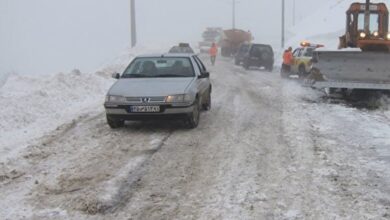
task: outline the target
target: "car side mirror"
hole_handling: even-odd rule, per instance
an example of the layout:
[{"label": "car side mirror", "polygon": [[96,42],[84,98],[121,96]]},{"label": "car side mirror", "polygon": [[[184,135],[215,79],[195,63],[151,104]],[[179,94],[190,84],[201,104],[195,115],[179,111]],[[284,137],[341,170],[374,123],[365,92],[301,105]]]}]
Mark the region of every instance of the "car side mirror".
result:
[{"label": "car side mirror", "polygon": [[117,79],[121,78],[120,77],[120,74],[118,73],[113,73],[112,76],[112,78]]},{"label": "car side mirror", "polygon": [[210,77],[210,73],[208,72],[202,72],[200,76],[197,78],[209,78]]}]

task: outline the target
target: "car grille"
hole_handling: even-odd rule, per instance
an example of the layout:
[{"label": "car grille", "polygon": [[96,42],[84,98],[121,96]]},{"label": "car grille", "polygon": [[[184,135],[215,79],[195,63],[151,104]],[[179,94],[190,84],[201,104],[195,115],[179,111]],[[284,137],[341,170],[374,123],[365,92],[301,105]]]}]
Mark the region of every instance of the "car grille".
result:
[{"label": "car grille", "polygon": [[166,97],[162,96],[163,97],[126,97],[126,101],[130,103],[148,103],[165,103],[165,101]]}]

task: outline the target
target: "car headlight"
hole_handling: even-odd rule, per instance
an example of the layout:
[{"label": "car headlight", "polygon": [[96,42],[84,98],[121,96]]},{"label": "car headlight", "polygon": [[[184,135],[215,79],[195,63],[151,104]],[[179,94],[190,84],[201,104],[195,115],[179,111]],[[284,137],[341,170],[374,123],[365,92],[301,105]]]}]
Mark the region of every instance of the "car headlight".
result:
[{"label": "car headlight", "polygon": [[168,103],[188,103],[192,101],[191,96],[187,94],[182,94],[180,95],[173,95],[167,96],[165,101]]},{"label": "car headlight", "polygon": [[365,32],[361,32],[360,35],[361,38],[365,38],[367,36]]},{"label": "car headlight", "polygon": [[374,31],[373,34],[374,37],[378,37],[379,36],[379,32],[378,31]]},{"label": "car headlight", "polygon": [[122,96],[115,96],[110,95],[106,96],[106,101],[109,102],[126,102],[126,98]]}]

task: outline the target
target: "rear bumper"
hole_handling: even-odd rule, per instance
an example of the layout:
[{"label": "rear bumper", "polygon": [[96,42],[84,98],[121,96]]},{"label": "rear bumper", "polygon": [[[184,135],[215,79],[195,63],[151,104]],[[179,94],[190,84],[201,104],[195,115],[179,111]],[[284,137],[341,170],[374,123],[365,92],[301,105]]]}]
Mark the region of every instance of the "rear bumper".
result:
[{"label": "rear bumper", "polygon": [[269,67],[274,65],[274,61],[269,61],[259,60],[247,59],[249,58],[243,60],[243,63],[244,61],[247,65],[251,66],[262,67]]},{"label": "rear bumper", "polygon": [[188,106],[178,107],[174,107],[170,105],[160,105],[161,111],[156,113],[133,113],[129,112],[130,106],[132,105],[121,105],[115,106],[109,105],[105,105],[106,115],[114,119],[125,120],[143,120],[166,119],[171,119],[184,118],[193,112],[194,105]]}]

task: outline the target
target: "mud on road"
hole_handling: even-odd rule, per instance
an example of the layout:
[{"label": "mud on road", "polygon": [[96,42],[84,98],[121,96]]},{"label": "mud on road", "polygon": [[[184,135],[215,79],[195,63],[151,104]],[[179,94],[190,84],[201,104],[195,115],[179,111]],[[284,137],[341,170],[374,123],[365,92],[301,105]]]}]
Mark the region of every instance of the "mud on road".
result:
[{"label": "mud on road", "polygon": [[[211,67],[213,88],[213,105],[211,111],[202,113],[199,128],[189,131],[181,122],[130,122],[123,129],[112,130],[106,125],[104,113],[94,115],[86,114],[60,127],[56,131],[36,141],[16,158],[0,165],[0,218],[5,219],[352,219],[389,219],[390,213],[389,161],[385,157],[379,165],[374,162],[389,152],[382,150],[389,146],[388,136],[365,130],[362,122],[373,121],[371,128],[388,129],[389,119],[380,112],[369,113],[343,106],[315,102],[321,95],[294,82],[281,80],[278,74],[257,70],[246,71],[233,65],[230,60],[219,60],[218,66]],[[351,113],[355,118],[345,118],[343,112]]]}]

